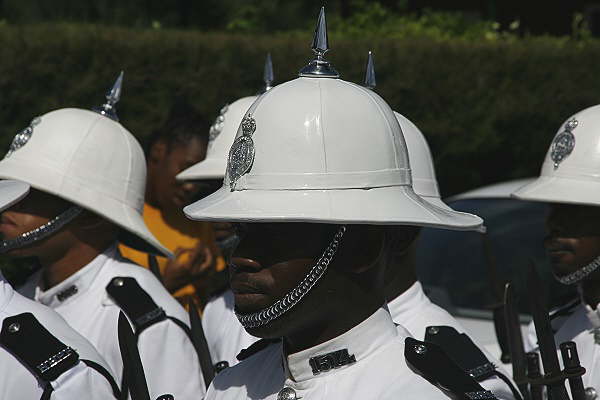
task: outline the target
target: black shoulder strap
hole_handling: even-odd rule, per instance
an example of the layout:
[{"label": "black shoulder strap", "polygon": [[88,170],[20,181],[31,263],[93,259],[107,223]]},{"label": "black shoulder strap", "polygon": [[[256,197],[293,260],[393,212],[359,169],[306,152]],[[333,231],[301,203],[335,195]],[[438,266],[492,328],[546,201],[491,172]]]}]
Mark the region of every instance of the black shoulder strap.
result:
[{"label": "black shoulder strap", "polygon": [[496,367],[487,358],[484,354],[466,334],[457,332],[453,327],[447,326],[430,326],[426,328],[425,342],[433,343],[439,346],[458,366],[475,379],[480,382],[495,375]]},{"label": "black shoulder strap", "polygon": [[108,293],[134,324],[137,336],[145,329],[150,326],[167,318],[164,310],[158,306],[150,296],[138,283],[135,278],[129,277],[114,277],[106,287]]},{"label": "black shoulder strap", "polygon": [[236,357],[238,361],[242,361],[246,359],[264,349],[273,343],[277,343],[282,340],[278,338],[276,339],[263,339],[259,340],[248,347],[240,351]]},{"label": "black shoulder strap", "polygon": [[405,339],[405,356],[407,364],[413,371],[424,378],[454,399],[466,400],[469,399],[492,400],[496,398],[493,393],[482,388],[477,381],[470,376],[451,359],[440,347],[433,343],[422,342],[410,337]]},{"label": "black shoulder strap", "polygon": [[0,344],[22,362],[40,381],[52,382],[65,372],[75,366],[79,361],[79,357],[76,351],[63,343],[42,326],[32,313],[22,313],[4,319],[0,336]]}]

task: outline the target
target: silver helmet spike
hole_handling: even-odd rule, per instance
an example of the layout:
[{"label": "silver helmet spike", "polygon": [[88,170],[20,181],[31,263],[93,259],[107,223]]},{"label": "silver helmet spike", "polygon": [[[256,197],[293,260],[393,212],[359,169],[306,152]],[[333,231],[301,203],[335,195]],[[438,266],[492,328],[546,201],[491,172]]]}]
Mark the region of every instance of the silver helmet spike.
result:
[{"label": "silver helmet spike", "polygon": [[302,77],[317,77],[338,78],[339,74],[324,57],[325,53],[329,50],[327,26],[324,7],[321,8],[316,26],[312,45],[312,49],[317,57],[306,66],[300,70],[299,75]]},{"label": "silver helmet spike", "polygon": [[371,51],[369,51],[368,54],[368,58],[366,66],[366,70],[365,77],[364,86],[369,89],[373,90],[376,86],[376,78],[374,64],[374,60],[373,55]]},{"label": "silver helmet spike", "polygon": [[262,92],[263,93],[269,90],[273,87],[274,77],[274,75],[271,55],[272,54],[268,53],[265,60],[264,70],[263,74],[263,78],[265,85]]},{"label": "silver helmet spike", "polygon": [[111,88],[106,95],[106,102],[100,106],[92,109],[94,111],[116,121],[120,121],[116,113],[115,105],[120,99],[124,72],[122,70]]}]

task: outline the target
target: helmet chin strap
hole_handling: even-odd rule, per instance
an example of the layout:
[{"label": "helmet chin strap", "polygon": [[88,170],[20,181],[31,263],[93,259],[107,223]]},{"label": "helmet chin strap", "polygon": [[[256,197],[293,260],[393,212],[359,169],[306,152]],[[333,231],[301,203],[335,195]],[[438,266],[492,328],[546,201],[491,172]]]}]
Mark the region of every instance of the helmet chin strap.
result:
[{"label": "helmet chin strap", "polygon": [[600,255],[588,264],[576,271],[572,273],[565,276],[559,277],[554,275],[555,279],[562,284],[566,285],[570,285],[578,283],[595,271],[600,265]]},{"label": "helmet chin strap", "polygon": [[70,222],[82,212],[82,208],[78,206],[71,206],[65,211],[43,225],[28,232],[26,232],[13,239],[3,240],[0,243],[0,253],[5,253],[11,250],[27,246],[50,236]]},{"label": "helmet chin strap", "polygon": [[323,275],[335,255],[343,236],[346,231],[346,226],[342,224],[331,242],[313,267],[299,284],[281,299],[277,301],[272,305],[260,311],[249,314],[243,314],[236,312],[236,316],[244,328],[255,328],[263,326],[280,317],[294,307],[314,286]]}]

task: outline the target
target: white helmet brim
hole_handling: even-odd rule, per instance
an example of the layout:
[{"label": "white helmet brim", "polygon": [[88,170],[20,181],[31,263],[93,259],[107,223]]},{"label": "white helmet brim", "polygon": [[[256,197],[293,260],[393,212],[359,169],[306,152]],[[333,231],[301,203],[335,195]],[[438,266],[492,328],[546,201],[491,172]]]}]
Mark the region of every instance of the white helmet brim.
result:
[{"label": "white helmet brim", "polygon": [[482,219],[473,215],[435,206],[416,195],[410,186],[403,185],[368,189],[321,190],[253,190],[231,191],[225,186],[213,194],[184,208],[185,213],[190,219],[207,221],[254,222],[301,222],[343,224],[401,225],[431,227],[458,230],[474,230],[483,223]]},{"label": "white helmet brim", "polygon": [[25,197],[26,197],[30,190],[30,185],[24,182],[12,180],[0,180],[0,212],[5,210],[13,205],[17,203]]},{"label": "white helmet brim", "polygon": [[600,184],[596,180],[576,179],[572,176],[565,178],[557,176],[540,176],[539,178],[514,192],[511,196],[523,200],[551,203],[557,203],[574,204],[598,206],[600,202]]},{"label": "white helmet brim", "polygon": [[227,166],[227,157],[223,156],[222,158],[207,158],[201,162],[194,165],[184,170],[176,176],[176,180],[192,180],[215,179],[223,179],[225,175]]}]

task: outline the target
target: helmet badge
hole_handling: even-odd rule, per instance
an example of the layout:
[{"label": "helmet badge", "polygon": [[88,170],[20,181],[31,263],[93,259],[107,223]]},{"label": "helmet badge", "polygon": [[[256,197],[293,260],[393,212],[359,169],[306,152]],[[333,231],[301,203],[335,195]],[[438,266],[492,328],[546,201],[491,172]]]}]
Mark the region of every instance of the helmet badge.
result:
[{"label": "helmet badge", "polygon": [[212,143],[219,135],[223,129],[225,120],[225,115],[228,110],[229,106],[227,103],[226,105],[222,107],[218,116],[212,125],[209,130],[209,148]]},{"label": "helmet badge", "polygon": [[256,122],[250,113],[243,118],[241,123],[242,133],[234,142],[229,153],[227,172],[230,184],[231,191],[235,190],[235,185],[238,179],[250,170],[254,161],[255,149],[252,136],[256,129]]},{"label": "helmet badge", "polygon": [[575,137],[572,132],[578,125],[578,121],[573,118],[566,122],[565,126],[563,131],[556,135],[551,145],[550,157],[554,163],[554,170],[558,169],[560,163],[570,155],[575,145]]},{"label": "helmet badge", "polygon": [[34,127],[38,125],[41,121],[41,117],[35,117],[30,123],[30,125],[16,134],[11,143],[8,151],[5,156],[5,158],[9,157],[13,152],[23,147],[30,139],[33,133]]}]

